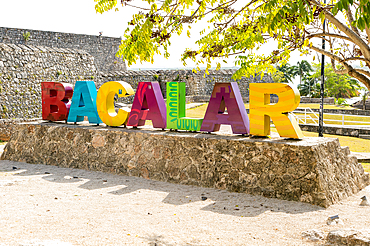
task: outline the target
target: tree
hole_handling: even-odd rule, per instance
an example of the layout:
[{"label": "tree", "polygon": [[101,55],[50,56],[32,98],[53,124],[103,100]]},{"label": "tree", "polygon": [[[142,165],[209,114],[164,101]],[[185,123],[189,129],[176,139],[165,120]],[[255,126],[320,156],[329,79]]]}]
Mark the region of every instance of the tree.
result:
[{"label": "tree", "polygon": [[300,84],[299,83],[298,87],[301,96],[308,96],[314,98],[319,98],[320,96],[320,85],[318,82],[317,78],[316,78],[309,76],[304,76],[302,80],[304,82]]},{"label": "tree", "polygon": [[[201,33],[201,38],[197,41],[198,49],[194,50],[186,49],[181,58],[185,65],[187,59],[195,60],[199,65],[205,63],[208,70],[212,59],[235,57],[235,64],[241,68],[234,74],[234,78],[253,75],[257,72],[275,72],[274,64],[280,66],[287,63],[291,52],[297,50],[304,54],[314,51],[328,56],[331,60],[333,70],[338,74],[346,74],[364,83],[370,90],[370,71],[363,68],[357,68],[352,65],[358,63],[370,68],[370,0],[333,0],[328,4],[324,4],[322,0],[194,0],[121,0],[121,6],[132,5],[138,8],[125,32],[123,40],[118,53],[130,65],[138,61],[148,61],[153,62],[153,56],[162,52],[165,57],[169,56],[168,49],[171,37],[175,34],[181,34],[186,28],[187,36],[191,35],[190,28],[194,25],[203,25],[202,21],[207,21],[208,25]],[[113,9],[117,10],[117,0],[96,0],[96,11],[100,13]],[[267,44],[277,46],[273,51],[266,54],[255,53],[261,47]],[[329,49],[323,50],[320,45],[322,37],[329,43]],[[324,19],[326,30],[324,34],[323,25]],[[217,69],[222,65],[217,62]],[[139,6],[134,4],[144,3]]]},{"label": "tree", "polygon": [[[337,74],[333,68],[328,62],[325,66],[325,96],[334,97],[337,99],[340,98],[349,98],[354,96],[358,96],[359,93],[358,90],[362,89],[362,88],[358,81],[354,79],[347,74]],[[321,64],[313,64],[314,72],[311,78],[318,81],[321,77]]]},{"label": "tree", "polygon": [[275,82],[284,83],[290,83],[295,76],[296,72],[294,71],[294,67],[290,66],[288,63],[277,67],[276,69],[277,71],[278,76],[275,76],[273,77]]},{"label": "tree", "polygon": [[313,71],[313,70],[309,62],[305,60],[301,60],[303,61],[298,61],[296,66],[293,66],[292,70],[294,73],[294,75],[299,75],[300,79],[300,84],[302,83],[302,79],[304,76],[308,76],[311,71]]}]

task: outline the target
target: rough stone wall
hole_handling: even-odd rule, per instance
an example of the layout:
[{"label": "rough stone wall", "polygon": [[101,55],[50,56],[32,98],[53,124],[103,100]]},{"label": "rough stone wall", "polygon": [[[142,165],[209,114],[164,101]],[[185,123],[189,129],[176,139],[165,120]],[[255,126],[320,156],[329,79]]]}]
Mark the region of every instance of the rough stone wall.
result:
[{"label": "rough stone wall", "polygon": [[[370,135],[370,127],[368,128],[361,128],[359,127],[355,128],[352,126],[341,126],[343,125],[332,126],[324,125],[323,129],[323,133],[325,134],[338,135],[344,136],[357,137],[367,139],[369,139]],[[306,124],[299,124],[300,127],[302,131],[318,132],[319,131],[319,127],[318,125]]]},{"label": "rough stone wall", "polygon": [[21,118],[41,118],[41,81],[55,81],[66,82],[74,84],[78,80],[94,80],[97,76],[97,71],[95,66],[93,57],[84,51],[36,46],[31,46],[8,44],[0,43],[0,119]]},{"label": "rough stone wall", "polygon": [[[131,71],[108,73],[101,73],[100,80],[96,82],[98,88],[104,83],[108,81],[124,81],[130,83],[135,90],[139,81],[157,81],[160,83],[163,95],[166,96],[166,83],[174,81],[186,82],[186,95],[189,99],[189,101],[208,101],[212,93],[214,85],[215,83],[236,82],[232,78],[233,73],[235,73],[236,69],[222,69],[220,70],[210,70],[208,75],[204,76],[205,72],[201,71],[195,73],[190,70],[153,70]],[[266,75],[262,80],[259,76],[247,78],[244,77],[239,80],[237,80],[241,94],[245,102],[248,102],[249,94],[249,83],[272,83],[273,81],[271,77]],[[133,102],[133,98],[126,98],[121,101],[128,103]]]},{"label": "rough stone wall", "polygon": [[[370,116],[370,110],[358,110],[340,109],[325,109],[324,107],[324,113],[331,114],[344,114],[351,115],[366,116]],[[314,112],[320,112],[320,109],[310,109]]]},{"label": "rough stone wall", "polygon": [[[34,119],[0,119],[0,140],[3,141],[9,141],[12,134],[16,131],[19,124],[23,122],[28,122],[36,120]],[[41,120],[40,118],[39,120]]]},{"label": "rough stone wall", "polygon": [[[321,98],[315,98],[303,97],[302,95],[301,99],[301,103],[321,103]],[[332,105],[335,104],[335,98],[331,97],[327,98],[324,98],[324,104],[328,104]]]},{"label": "rough stone wall", "polygon": [[[17,44],[8,44],[0,43],[0,119],[21,118],[41,118],[41,90],[40,83],[43,81],[54,81],[67,82],[73,84],[79,80],[91,80],[95,81],[97,89],[104,83],[108,81],[124,81],[130,83],[135,90],[139,82],[144,81],[157,81],[160,83],[164,98],[166,94],[166,82],[175,81],[186,82],[187,88],[186,88],[189,101],[208,101],[214,86],[215,82],[229,82],[233,81],[231,77],[235,70],[228,69],[222,70],[211,70],[209,75],[204,77],[204,71],[194,73],[190,70],[167,70],[119,71],[107,73],[98,71],[94,63],[94,57],[84,51],[71,49],[54,48]],[[263,81],[257,77],[253,78],[243,78],[238,81],[241,92],[246,102],[248,101],[250,82],[271,82],[269,77],[265,76]],[[120,98],[118,102],[132,103],[134,96],[126,98]]]},{"label": "rough stone wall", "polygon": [[356,157],[350,156],[348,147],[341,148],[337,139],[321,138],[305,138],[301,141],[277,139],[251,139],[246,137],[209,134],[132,129],[59,124],[53,123],[20,124],[17,130],[12,136],[5,148],[1,159],[38,164],[58,165],[62,167],[87,169],[141,177],[155,180],[223,189],[275,198],[304,202],[326,207],[359,191],[369,184],[369,175],[357,161]]},{"label": "rough stone wall", "polygon": [[[42,46],[54,48],[65,48],[82,50],[88,53],[94,57],[95,64],[98,70],[106,72],[119,71],[123,71],[127,70],[125,63],[119,58],[115,56],[121,42],[120,38],[109,37],[77,34],[46,31],[25,29],[12,28],[0,27],[0,43],[29,45],[34,46]],[[28,32],[30,33],[30,37],[28,41],[25,41],[23,34]]]}]

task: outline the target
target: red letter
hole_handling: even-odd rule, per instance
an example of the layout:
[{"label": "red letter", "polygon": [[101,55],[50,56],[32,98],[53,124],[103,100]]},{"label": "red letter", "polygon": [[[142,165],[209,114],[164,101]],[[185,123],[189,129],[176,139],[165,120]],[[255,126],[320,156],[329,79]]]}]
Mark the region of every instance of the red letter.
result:
[{"label": "red letter", "polygon": [[70,83],[52,82],[41,82],[42,92],[42,119],[47,120],[53,121],[57,121],[66,120],[68,116],[70,105],[70,100],[72,96],[73,92],[73,87]]}]

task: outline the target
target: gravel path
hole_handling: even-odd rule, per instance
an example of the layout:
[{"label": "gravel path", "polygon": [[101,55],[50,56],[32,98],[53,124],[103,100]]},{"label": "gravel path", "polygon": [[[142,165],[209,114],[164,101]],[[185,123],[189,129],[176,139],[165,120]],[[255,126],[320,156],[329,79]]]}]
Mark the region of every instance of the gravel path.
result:
[{"label": "gravel path", "polygon": [[[54,166],[36,165],[7,161],[0,161],[0,245],[46,246],[55,245],[69,246],[74,245],[226,245],[312,245],[315,244],[301,237],[303,230],[318,229],[326,232],[341,228],[353,228],[357,229],[370,228],[370,207],[360,207],[361,196],[370,196],[370,186],[359,193],[327,209],[303,203],[285,201],[218,190],[153,181],[135,177],[131,177],[74,169],[59,168]],[[337,215],[343,220],[344,225],[326,225],[327,216]]]}]

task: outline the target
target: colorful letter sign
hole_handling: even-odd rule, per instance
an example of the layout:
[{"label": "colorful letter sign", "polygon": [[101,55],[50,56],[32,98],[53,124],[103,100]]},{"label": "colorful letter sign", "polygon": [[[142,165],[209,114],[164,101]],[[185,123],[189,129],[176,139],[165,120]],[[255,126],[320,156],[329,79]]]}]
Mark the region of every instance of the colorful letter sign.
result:
[{"label": "colorful letter sign", "polygon": [[[212,132],[219,131],[221,124],[226,124],[231,125],[234,134],[249,134],[249,121],[248,117],[238,86],[236,82],[232,82],[230,83],[216,83],[213,90],[206,113],[203,122],[202,126],[200,130],[203,131]],[[227,113],[225,113],[225,108],[227,108]]]},{"label": "colorful letter sign", "polygon": [[140,82],[137,89],[127,124],[129,126],[143,126],[146,120],[152,120],[153,127],[162,129],[166,127],[166,108],[162,93],[158,82]]},{"label": "colorful letter sign", "polygon": [[[56,82],[42,82],[42,113],[43,119],[54,121],[67,119],[67,122],[78,122],[84,120],[84,116],[88,117],[90,123],[97,124],[104,122],[108,126],[118,126],[126,124],[135,127],[144,125],[146,120],[151,120],[154,128],[212,132],[219,131],[220,125],[225,124],[231,125],[234,134],[248,134],[256,136],[266,136],[270,134],[270,121],[273,121],[278,132],[281,137],[299,139],[304,137],[294,117],[289,117],[288,113],[296,109],[300,101],[299,91],[287,84],[275,83],[250,83],[250,114],[248,118],[237,82],[223,83],[216,83],[214,87],[204,119],[186,117],[185,82],[167,82],[167,108],[158,82],[140,82],[135,93],[131,86],[125,82],[110,81],[103,84],[97,93],[94,81],[76,81],[74,92],[71,84]],[[135,94],[131,112],[121,109],[116,113],[114,106],[114,96],[123,97]],[[271,93],[277,95],[279,99],[276,104],[270,104]],[[69,100],[72,96],[72,101],[69,105]]]},{"label": "colorful letter sign", "polygon": [[[270,132],[270,116],[278,132],[281,137],[292,138],[299,139],[304,137],[297,123],[293,117],[288,118],[288,112],[292,111],[298,107],[300,100],[299,90],[293,88],[287,84],[277,83],[250,83],[250,134],[258,136],[267,136]],[[279,101],[275,104],[270,104],[270,94],[275,94],[279,97]]]},{"label": "colorful letter sign", "polygon": [[97,93],[95,85],[93,81],[77,81],[75,85],[74,94],[73,92],[72,102],[67,122],[79,122],[84,120],[84,116],[88,116],[89,123],[98,124],[103,123],[100,119],[97,111],[97,107],[96,103]]},{"label": "colorful letter sign", "polygon": [[185,88],[185,82],[168,82],[166,92],[167,90],[167,128],[172,129],[186,130],[193,131],[199,131],[201,127],[203,119],[195,118],[191,118],[185,117],[186,112],[185,111],[186,107]]},{"label": "colorful letter sign", "polygon": [[53,82],[41,82],[42,94],[42,119],[46,120],[55,121],[59,121],[67,119],[70,107],[70,100],[72,96],[73,92],[73,86],[67,83]]},{"label": "colorful letter sign", "polygon": [[115,95],[118,95],[118,97],[126,97],[134,94],[135,93],[131,86],[125,82],[111,81],[103,84],[99,89],[97,96],[97,110],[100,118],[106,125],[111,126],[118,126],[122,125],[126,123],[128,118],[129,112],[122,109],[119,109],[118,113],[115,112],[114,99]]}]

